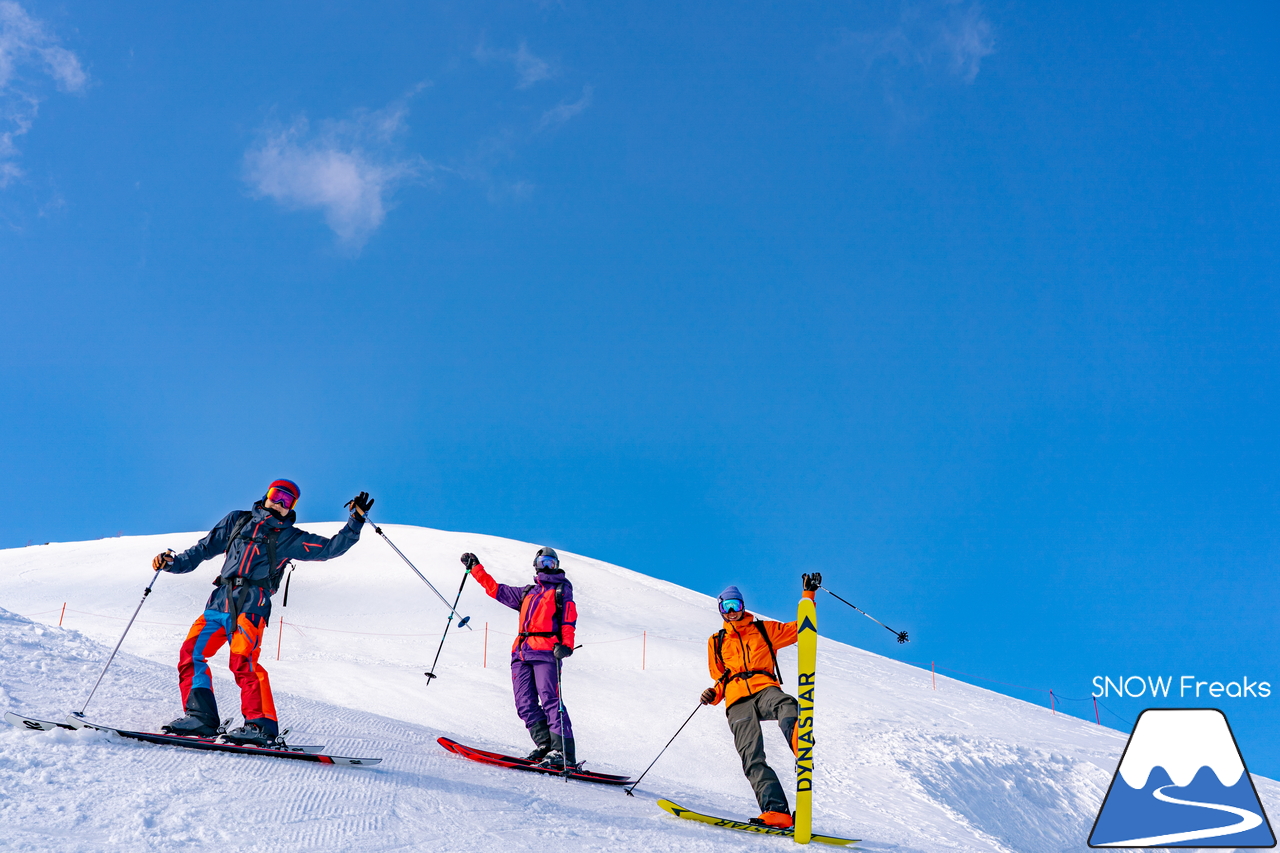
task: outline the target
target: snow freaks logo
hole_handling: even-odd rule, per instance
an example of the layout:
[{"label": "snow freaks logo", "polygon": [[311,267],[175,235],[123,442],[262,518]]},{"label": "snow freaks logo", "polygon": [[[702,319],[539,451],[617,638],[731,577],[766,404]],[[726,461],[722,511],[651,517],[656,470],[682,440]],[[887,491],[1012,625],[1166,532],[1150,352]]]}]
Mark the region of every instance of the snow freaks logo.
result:
[{"label": "snow freaks logo", "polygon": [[1225,682],[1197,680],[1195,676],[1182,675],[1175,684],[1174,677],[1133,675],[1126,678],[1122,676],[1114,681],[1109,677],[1097,676],[1093,679],[1094,691],[1093,698],[1105,698],[1113,695],[1124,698],[1140,698],[1148,695],[1153,698],[1168,698],[1172,687],[1177,698],[1201,698],[1202,692],[1209,698],[1269,698],[1272,692],[1270,682],[1251,681],[1247,676],[1238,681]]},{"label": "snow freaks logo", "polygon": [[1225,716],[1218,709],[1147,709],[1139,717],[1088,840],[1089,847],[1169,847],[1222,848],[1273,847],[1277,844]]}]

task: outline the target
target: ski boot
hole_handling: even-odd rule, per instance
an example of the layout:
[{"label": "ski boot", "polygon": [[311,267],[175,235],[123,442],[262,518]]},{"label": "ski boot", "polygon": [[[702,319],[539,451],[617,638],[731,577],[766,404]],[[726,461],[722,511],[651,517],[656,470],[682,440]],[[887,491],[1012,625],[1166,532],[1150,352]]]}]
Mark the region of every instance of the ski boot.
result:
[{"label": "ski boot", "polygon": [[545,759],[554,748],[552,735],[546,722],[540,722],[529,728],[529,732],[535,743],[535,749],[527,756],[525,760],[537,763]]},{"label": "ski boot", "polygon": [[782,829],[791,829],[794,825],[794,821],[792,815],[784,811],[766,811],[758,817],[749,819],[749,823],[754,825],[767,826]]},{"label": "ski boot", "polygon": [[580,764],[576,761],[574,738],[555,737],[559,742],[559,748],[551,748],[538,765],[560,773],[568,773],[578,768]]},{"label": "ski boot", "polygon": [[163,733],[185,736],[207,738],[213,738],[219,734],[219,727],[215,724],[211,725],[208,721],[199,715],[188,714],[160,728]]},{"label": "ski boot", "polygon": [[266,747],[274,745],[277,739],[275,733],[269,731],[260,721],[245,721],[244,725],[226,732],[223,736],[224,740],[233,744]]}]

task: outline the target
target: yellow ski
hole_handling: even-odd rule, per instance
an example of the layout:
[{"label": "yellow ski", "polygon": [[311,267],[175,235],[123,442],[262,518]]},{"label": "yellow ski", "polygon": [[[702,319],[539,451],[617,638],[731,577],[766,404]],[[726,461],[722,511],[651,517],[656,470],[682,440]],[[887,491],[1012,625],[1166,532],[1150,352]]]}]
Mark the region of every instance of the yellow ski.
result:
[{"label": "yellow ski", "polygon": [[794,815],[794,839],[797,843],[806,844],[816,837],[812,835],[812,804],[814,773],[814,694],[816,686],[817,619],[815,603],[808,598],[801,598],[797,613],[798,635],[798,692],[799,714],[797,726],[799,732],[796,762],[797,788]]},{"label": "yellow ski", "polygon": [[[762,835],[777,837],[793,836],[793,829],[783,829],[751,823],[730,818],[715,817],[686,809],[669,800],[659,799],[657,804],[670,814],[680,818],[697,821],[709,825]],[[860,839],[851,839],[815,834],[811,836],[813,841],[838,846],[844,846],[858,843]],[[850,848],[857,851],[863,848]]]}]

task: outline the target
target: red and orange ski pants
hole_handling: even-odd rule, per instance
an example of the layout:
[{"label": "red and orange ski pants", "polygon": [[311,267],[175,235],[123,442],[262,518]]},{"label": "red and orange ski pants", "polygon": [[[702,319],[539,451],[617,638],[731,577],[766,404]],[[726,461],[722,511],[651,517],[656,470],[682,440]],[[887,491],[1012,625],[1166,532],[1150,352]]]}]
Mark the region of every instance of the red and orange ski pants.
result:
[{"label": "red and orange ski pants", "polygon": [[[267,672],[258,662],[267,621],[262,615],[241,613],[231,638],[229,666],[240,689],[242,714],[246,720],[267,719],[275,721],[277,717]],[[213,689],[208,660],[227,643],[230,614],[209,608],[195,620],[181,649],[178,667],[184,708],[192,688]]]}]

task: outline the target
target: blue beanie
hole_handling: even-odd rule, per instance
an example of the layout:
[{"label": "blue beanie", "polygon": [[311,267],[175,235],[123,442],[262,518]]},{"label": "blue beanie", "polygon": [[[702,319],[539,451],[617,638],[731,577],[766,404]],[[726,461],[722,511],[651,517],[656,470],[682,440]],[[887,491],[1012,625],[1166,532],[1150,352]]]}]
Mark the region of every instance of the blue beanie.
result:
[{"label": "blue beanie", "polygon": [[722,601],[730,599],[737,599],[743,601],[745,607],[745,599],[740,590],[734,585],[730,585],[718,596],[718,601]]}]

